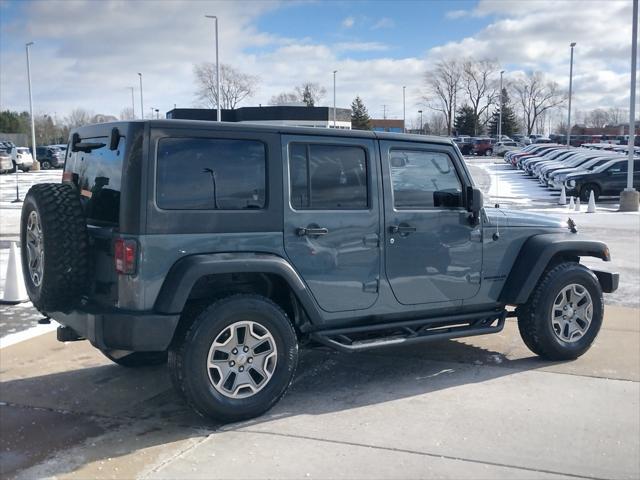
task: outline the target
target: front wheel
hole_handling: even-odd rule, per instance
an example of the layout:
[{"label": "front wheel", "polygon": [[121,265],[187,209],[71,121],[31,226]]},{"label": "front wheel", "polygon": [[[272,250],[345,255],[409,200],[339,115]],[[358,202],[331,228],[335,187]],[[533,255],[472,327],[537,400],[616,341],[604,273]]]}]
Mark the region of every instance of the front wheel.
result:
[{"label": "front wheel", "polygon": [[[257,416],[269,410],[284,394],[292,381],[298,358],[298,348],[296,335],[288,316],[277,304],[262,296],[242,294],[224,298],[215,302],[195,317],[190,327],[179,335],[169,353],[169,364],[174,385],[196,411],[203,416],[226,422],[243,420]],[[182,318],[186,322],[192,319]]]},{"label": "front wheel", "polygon": [[592,191],[594,194],[594,199],[597,203],[600,194],[600,190],[598,186],[594,184],[588,184],[583,186],[580,192],[580,197],[582,201],[589,201],[590,195]]},{"label": "front wheel", "polygon": [[493,155],[493,151],[490,149],[489,149],[485,151],[485,156],[489,156]]},{"label": "front wheel", "polygon": [[517,309],[519,331],[524,342],[531,351],[546,359],[553,360],[566,360],[578,358],[590,348],[600,329],[603,318],[603,297],[602,290],[596,276],[587,268],[572,261],[560,264],[546,272],[532,293],[528,302]]},{"label": "front wheel", "polygon": [[43,160],[41,163],[41,167],[44,171],[45,170],[51,169],[51,163],[47,160]]}]

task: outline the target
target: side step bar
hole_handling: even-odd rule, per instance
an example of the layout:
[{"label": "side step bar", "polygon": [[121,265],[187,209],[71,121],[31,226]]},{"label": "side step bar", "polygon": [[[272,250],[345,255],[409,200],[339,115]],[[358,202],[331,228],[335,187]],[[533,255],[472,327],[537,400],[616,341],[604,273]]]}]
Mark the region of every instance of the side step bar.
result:
[{"label": "side step bar", "polygon": [[407,321],[328,330],[311,333],[310,338],[319,343],[343,352],[350,352],[361,351],[404,343],[404,344],[466,337],[500,332],[504,326],[507,311],[496,312],[487,312]]}]

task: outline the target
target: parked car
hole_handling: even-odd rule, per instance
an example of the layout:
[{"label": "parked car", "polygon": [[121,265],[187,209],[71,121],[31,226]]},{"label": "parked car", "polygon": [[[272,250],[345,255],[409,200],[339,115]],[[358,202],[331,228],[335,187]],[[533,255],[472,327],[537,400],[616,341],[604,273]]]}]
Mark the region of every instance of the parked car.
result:
[{"label": "parked car", "polygon": [[515,150],[519,148],[515,141],[506,141],[504,140],[496,143],[494,149],[494,153],[499,156],[504,156],[508,150],[509,151]]},{"label": "parked car", "polygon": [[30,149],[26,147],[16,147],[14,146],[11,151],[11,156],[14,170],[16,167],[24,172],[28,172],[32,168],[33,164],[33,158],[31,154]]},{"label": "parked car", "polygon": [[575,173],[591,172],[602,165],[609,162],[614,158],[610,155],[599,157],[590,160],[577,167],[571,167],[561,168],[550,173],[547,177],[547,186],[553,190],[561,190],[564,183],[568,176]]},{"label": "parked car", "polygon": [[[579,196],[584,201],[588,200],[591,192],[593,192],[596,202],[602,196],[618,196],[627,184],[628,159],[612,160],[604,164],[590,172],[578,172],[568,175],[565,181],[565,187],[567,195]],[[640,188],[640,159],[634,159],[633,187],[637,189]]]},{"label": "parked car", "polygon": [[62,168],[64,164],[65,157],[63,152],[57,147],[49,146],[44,146],[36,148],[36,156],[39,163],[42,169],[45,170],[53,168]]},{"label": "parked car", "polygon": [[489,156],[493,155],[494,140],[490,138],[474,138],[472,142],[473,144],[473,153],[476,155],[482,155]]},{"label": "parked car", "polygon": [[58,341],[88,340],[116,363],[132,367],[168,362],[173,384],[199,414],[225,421],[237,421],[260,415],[274,406],[292,383],[300,346],[322,345],[345,352],[500,332],[507,317],[516,317],[525,344],[541,357],[557,361],[578,358],[590,348],[601,327],[604,309],[603,293],[617,290],[618,274],[592,270],[579,262],[584,256],[611,260],[606,244],[581,238],[573,223],[517,210],[487,208],[452,140],[422,135],[176,120],[150,120],[89,125],[73,131],[62,183],[34,184],[24,199],[21,218],[21,252],[26,288],[34,307],[58,322]]},{"label": "parked car", "polygon": [[471,155],[473,152],[473,146],[472,137],[468,136],[461,136],[453,138],[454,143],[456,144],[463,155]]},{"label": "parked car", "polygon": [[12,160],[11,155],[6,149],[0,147],[0,174],[4,174],[13,171],[13,164]]}]

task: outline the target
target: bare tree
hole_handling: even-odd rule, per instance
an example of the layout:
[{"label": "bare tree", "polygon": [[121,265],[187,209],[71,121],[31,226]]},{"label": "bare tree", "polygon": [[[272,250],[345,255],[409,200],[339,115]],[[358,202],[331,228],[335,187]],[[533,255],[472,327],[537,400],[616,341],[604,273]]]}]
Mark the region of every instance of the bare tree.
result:
[{"label": "bare tree", "polygon": [[[259,81],[258,77],[240,72],[229,65],[221,64],[220,67],[221,108],[228,109],[235,109],[242,100],[255,94],[257,85]],[[211,63],[202,63],[194,65],[194,74],[196,78],[196,96],[200,103],[212,108],[217,108],[218,104],[218,96],[215,64]]]},{"label": "bare tree", "polygon": [[81,108],[76,108],[70,112],[70,114],[66,117],[64,122],[67,127],[71,129],[83,126],[92,123],[92,119],[94,116],[93,112],[88,111]]},{"label": "bare tree", "polygon": [[312,82],[307,81],[296,87],[295,86],[295,91],[298,96],[298,98],[308,106],[313,106],[318,105],[321,100],[325,97],[326,93],[326,89],[318,83]]},{"label": "bare tree", "polygon": [[428,71],[425,75],[425,79],[427,90],[426,94],[424,98],[429,108],[442,114],[446,127],[447,134],[451,135],[452,129],[456,94],[460,87],[461,67],[457,61],[453,60],[442,60],[437,63],[433,71]]},{"label": "bare tree", "polygon": [[629,115],[628,110],[622,109],[618,107],[612,107],[607,110],[608,118],[607,123],[610,125],[618,125],[628,119]]},{"label": "bare tree", "polygon": [[[480,127],[484,125],[490,118],[489,109],[498,97],[498,86],[493,78],[498,69],[498,63],[494,60],[483,60],[475,61],[467,58],[462,65],[462,88],[474,113],[474,135],[478,135]],[[484,115],[484,121],[480,120]]]},{"label": "bare tree", "polygon": [[567,97],[566,93],[560,90],[557,83],[552,81],[548,81],[541,72],[531,72],[511,85],[519,100],[523,115],[523,123],[528,136],[532,133],[539,117],[548,110],[563,104]]},{"label": "bare tree", "polygon": [[300,101],[299,97],[298,97],[297,93],[293,92],[281,92],[279,95],[272,96],[269,103],[272,105],[283,105],[295,103],[299,103]]},{"label": "bare tree", "polygon": [[596,108],[586,114],[585,118],[585,122],[586,126],[591,127],[604,127],[609,121],[609,116],[608,112],[601,108]]},{"label": "bare tree", "polygon": [[135,119],[134,110],[130,107],[128,107],[123,109],[120,113],[120,120],[131,120]]}]

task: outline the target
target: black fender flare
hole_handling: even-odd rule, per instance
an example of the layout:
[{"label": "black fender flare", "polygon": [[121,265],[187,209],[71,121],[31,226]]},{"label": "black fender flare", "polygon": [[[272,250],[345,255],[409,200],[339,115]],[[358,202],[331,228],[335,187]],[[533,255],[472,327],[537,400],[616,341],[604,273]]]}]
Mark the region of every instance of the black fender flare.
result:
[{"label": "black fender flare", "polygon": [[197,254],[184,257],[178,260],[171,268],[166,276],[154,306],[154,312],[168,314],[177,314],[181,313],[193,287],[198,280],[206,275],[236,273],[265,273],[278,275],[283,278],[301,304],[312,323],[317,323],[320,319],[318,309],[310,292],[300,276],[290,263],[282,257],[272,254],[248,252],[244,253],[231,253]]},{"label": "black fender flare", "polygon": [[506,304],[513,304],[517,305],[526,303],[529,297],[551,260],[559,254],[575,257],[595,257],[607,261],[611,260],[609,249],[603,242],[588,240],[575,239],[563,234],[540,234],[531,237],[523,245],[512,267],[500,296],[500,302]]}]

